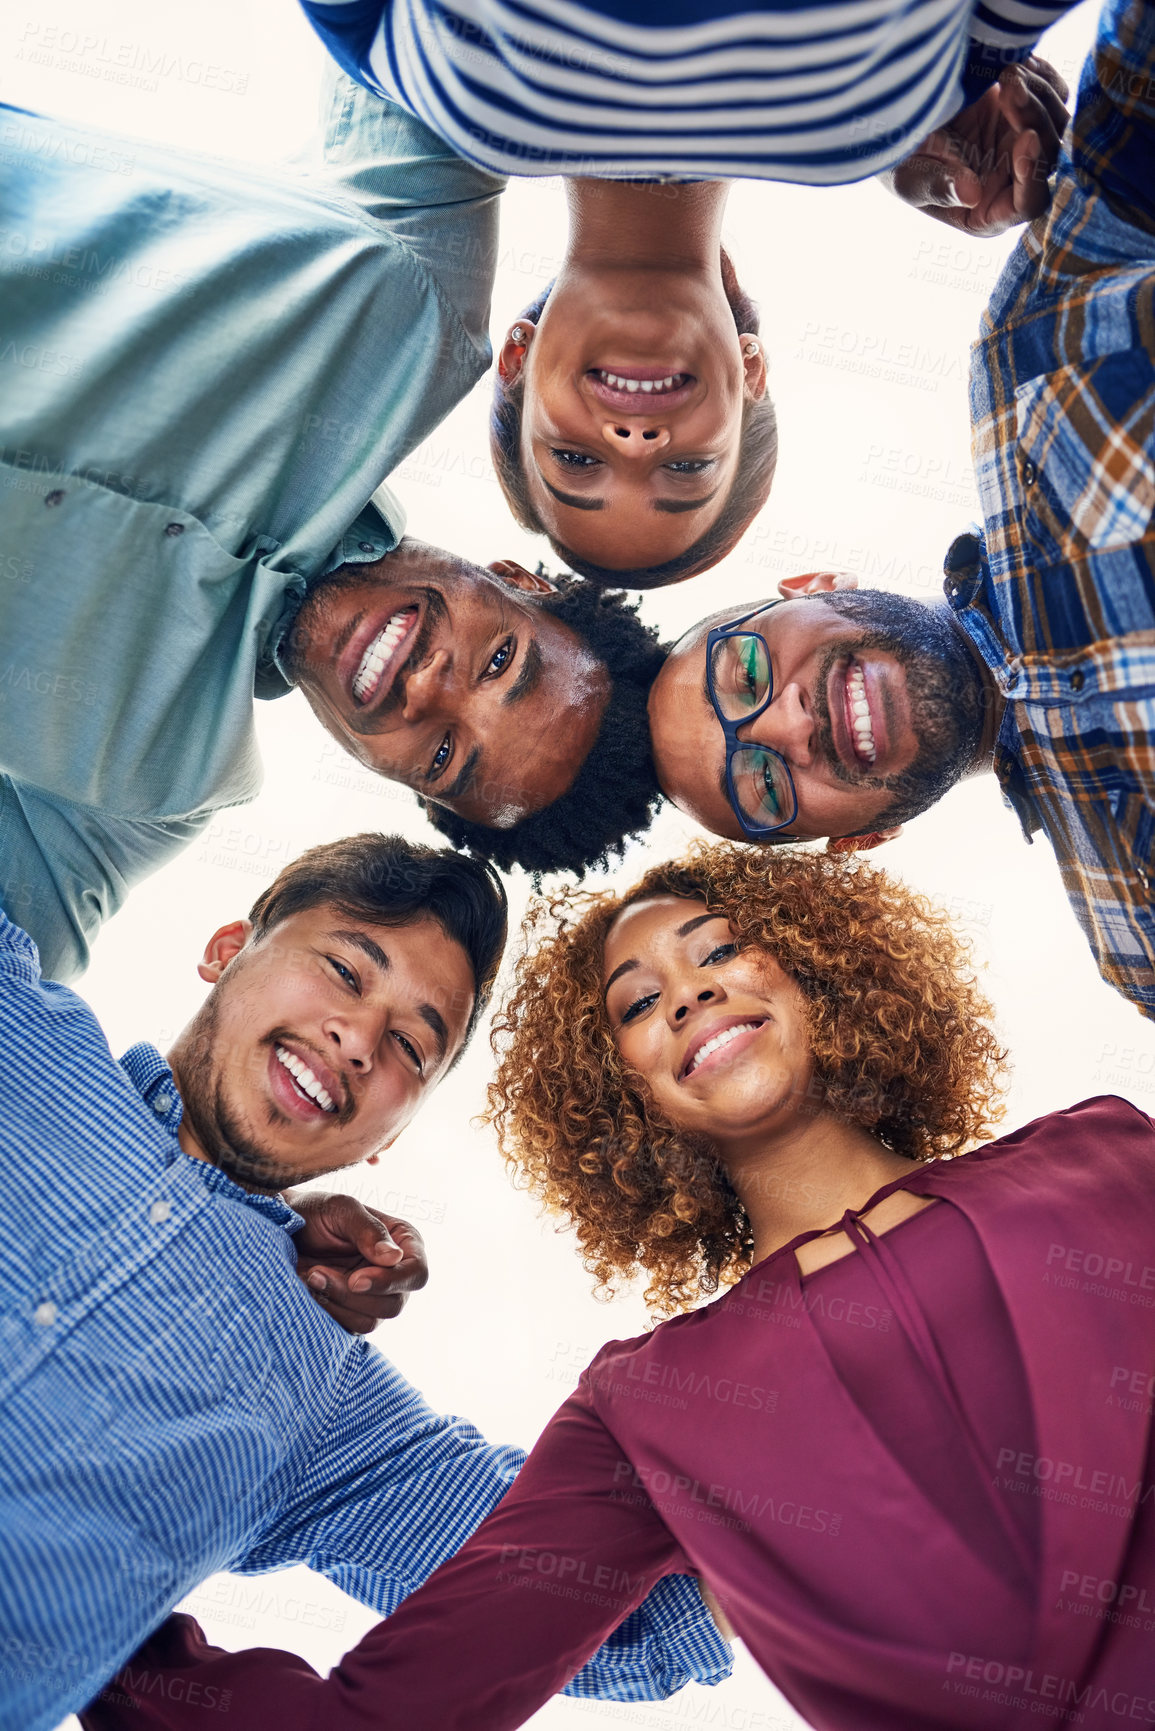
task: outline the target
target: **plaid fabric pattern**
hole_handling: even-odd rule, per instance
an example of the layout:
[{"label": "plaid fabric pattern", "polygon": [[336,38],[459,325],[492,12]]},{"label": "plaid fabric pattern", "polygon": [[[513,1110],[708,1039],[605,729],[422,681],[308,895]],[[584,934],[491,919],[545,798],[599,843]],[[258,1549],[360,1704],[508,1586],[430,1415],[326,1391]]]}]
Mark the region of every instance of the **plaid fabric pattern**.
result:
[{"label": "plaid fabric pattern", "polygon": [[[507,1491],[523,1453],[491,1445],[468,1423],[434,1413],[388,1359],[323,1314],[296,1276],[291,1235],[301,1220],[279,1197],[247,1194],[218,1169],[184,1155],[176,1138],[182,1110],[170,1070],[153,1047],[137,1046],[116,1064],[90,1009],[65,987],[42,980],[33,942],[0,912],[0,1168],[12,1230],[0,1242],[0,1668],[0,1727],[47,1731],[92,1698],[182,1597],[217,1569],[256,1573],[304,1562],[385,1615],[456,1550]],[[727,1674],[730,1659],[691,1579],[669,1576],[569,1686],[578,1695],[644,1700]]]},{"label": "plaid fabric pattern", "polygon": [[1147,0],[1110,0],[1101,13],[1096,48],[1084,67],[1074,120],[1065,140],[1051,210],[1026,231],[999,280],[971,360],[973,452],[986,529],[956,542],[947,559],[947,597],[1009,704],[996,750],[996,771],[1028,834],[1042,828],[1053,844],[1069,898],[1107,981],[1155,1017],[1155,932],[1151,888],[1155,875],[1155,7]]}]

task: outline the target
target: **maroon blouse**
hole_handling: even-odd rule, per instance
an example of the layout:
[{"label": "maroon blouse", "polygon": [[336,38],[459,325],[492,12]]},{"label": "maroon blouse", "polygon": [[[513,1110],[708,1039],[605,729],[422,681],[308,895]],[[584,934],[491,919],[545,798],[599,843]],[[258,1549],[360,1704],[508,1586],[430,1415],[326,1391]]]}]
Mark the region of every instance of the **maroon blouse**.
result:
[{"label": "maroon blouse", "polygon": [[645,1336],[604,1347],[547,1428],[509,1494],[462,1549],[322,1681],[295,1656],[266,1650],[229,1656],[207,1646],[192,1618],[171,1618],[82,1721],[89,1731],[199,1726],[205,1685],[231,1690],[230,1713],[251,1731],[350,1731],[395,1724],[478,1731],[518,1726],[571,1677],[664,1572],[695,1571],[713,1588],[754,1657],[810,1724],[836,1731],[982,1731],[1041,1722],[1098,1731],[1155,1722],[1155,1485],[1151,1415],[1155,1378],[1155,1128],[1135,1107],[1108,1097],[1054,1114],[961,1159],[917,1167],[871,1200],[902,1186],[939,1201],[880,1237],[847,1214],[856,1253],[803,1277],[790,1244],[759,1264],[724,1297]]}]

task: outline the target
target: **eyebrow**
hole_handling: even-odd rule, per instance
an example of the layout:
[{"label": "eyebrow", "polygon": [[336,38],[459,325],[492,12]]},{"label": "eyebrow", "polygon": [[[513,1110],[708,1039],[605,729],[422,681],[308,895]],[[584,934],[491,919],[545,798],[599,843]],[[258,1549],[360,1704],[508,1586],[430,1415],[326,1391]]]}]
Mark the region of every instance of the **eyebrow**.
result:
[{"label": "eyebrow", "polygon": [[[590,499],[566,493],[554,487],[539,468],[539,476],[547,490],[558,501],[571,508],[586,511],[602,511],[606,506],[603,498]],[[674,500],[660,499],[651,501],[651,510],[669,514],[678,514],[701,509],[716,497],[719,489],[714,490],[700,498],[692,500]]]},{"label": "eyebrow", "polygon": [[333,930],[328,935],[331,939],[345,943],[361,952],[383,973],[389,972],[391,965],[390,958],[382,948],[366,933],[355,930]]},{"label": "eyebrow", "polygon": [[604,499],[588,499],[563,492],[553,486],[539,468],[538,472],[541,480],[549,493],[560,502],[574,509],[586,511],[600,511],[604,509]]},{"label": "eyebrow", "polygon": [[536,638],[530,638],[526,647],[517,677],[502,699],[504,705],[514,704],[531,695],[537,687],[542,673],[543,661],[540,646]]},{"label": "eyebrow", "polygon": [[437,1049],[438,1061],[444,1061],[448,1048],[448,1028],[443,1018],[434,1005],[427,1003],[420,1005],[419,1015],[433,1033]]},{"label": "eyebrow", "polygon": [[728,917],[720,911],[709,911],[704,914],[694,917],[676,929],[676,935],[680,938],[685,938],[700,926],[711,921]]},{"label": "eyebrow", "polygon": [[711,502],[717,495],[719,488],[715,489],[697,500],[685,500],[659,499],[652,502],[652,507],[655,511],[671,514],[676,514],[698,510]]},{"label": "eyebrow", "polygon": [[[693,918],[676,928],[676,937],[685,938],[699,927],[712,921],[728,918],[722,911],[709,911]],[[624,974],[635,969],[641,964],[634,958],[621,963],[614,971],[606,982],[603,992],[603,998],[614,983]]]},{"label": "eyebrow", "polygon": [[461,769],[452,783],[444,789],[438,789],[435,783],[431,796],[434,800],[446,801],[458,798],[471,787],[481,752],[481,747],[475,745],[467,756]]}]

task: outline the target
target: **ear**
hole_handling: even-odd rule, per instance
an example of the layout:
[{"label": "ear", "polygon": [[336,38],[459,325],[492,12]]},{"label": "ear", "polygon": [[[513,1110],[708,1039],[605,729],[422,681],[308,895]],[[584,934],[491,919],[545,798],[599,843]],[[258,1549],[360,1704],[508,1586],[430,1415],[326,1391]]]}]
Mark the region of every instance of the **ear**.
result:
[{"label": "ear", "polygon": [[379,1163],[381,1154],[387,1152],[394,1144],[398,1136],[393,1136],[376,1151],[365,1158],[364,1164],[375,1166]]},{"label": "ear", "polygon": [[824,593],[857,589],[858,583],[857,575],[850,572],[817,572],[802,574],[781,580],[778,586],[779,595],[784,599],[792,599]]},{"label": "ear", "polygon": [[532,321],[522,318],[515,321],[507,332],[497,359],[498,375],[507,386],[519,377],[537,328]]},{"label": "ear", "polygon": [[549,579],[541,575],[529,572],[515,560],[496,560],[488,565],[488,571],[501,579],[505,583],[526,593],[542,594],[555,593],[557,588]]},{"label": "ear", "polygon": [[751,333],[743,333],[739,338],[744,370],[744,392],[748,399],[755,401],[761,400],[765,394],[767,386],[767,365],[760,338]]},{"label": "ear", "polygon": [[839,854],[863,851],[870,851],[888,841],[897,838],[902,832],[903,826],[899,825],[879,832],[871,832],[866,834],[827,838],[826,852],[830,854]]},{"label": "ear", "polygon": [[200,978],[208,983],[216,984],[227,966],[246,945],[252,936],[252,923],[247,919],[241,919],[219,929],[209,941],[197,970]]}]

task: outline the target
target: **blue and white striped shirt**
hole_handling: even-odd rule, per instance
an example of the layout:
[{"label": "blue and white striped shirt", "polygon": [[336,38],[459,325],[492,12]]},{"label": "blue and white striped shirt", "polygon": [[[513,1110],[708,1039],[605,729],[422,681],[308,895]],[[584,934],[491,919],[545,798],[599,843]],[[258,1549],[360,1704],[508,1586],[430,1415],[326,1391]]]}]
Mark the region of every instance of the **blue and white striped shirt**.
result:
[{"label": "blue and white striped shirt", "polygon": [[747,6],[721,0],[569,0],[301,0],[307,14],[337,61],[356,79],[414,113],[467,160],[501,175],[570,175],[721,178],[750,177],[822,185],[857,181],[889,167],[982,91],[1008,61],[1021,59],[1074,0],[777,0],[773,5]]},{"label": "blue and white striped shirt", "polygon": [[[246,1193],[215,1167],[185,1156],[175,1135],[182,1111],[169,1069],[154,1048],[139,1045],[115,1063],[92,1011],[67,988],[43,980],[33,942],[0,912],[0,1160],[8,1229],[0,1240],[0,1523],[5,1549],[0,1581],[0,1726],[47,1731],[97,1692],[184,1595],[217,1569],[256,1573],[305,1562],[385,1615],[459,1547],[505,1492],[524,1458],[519,1450],[490,1445],[467,1422],[434,1414],[400,1373],[364,1339],[348,1335],[317,1306],[296,1276],[291,1234],[301,1219],[279,1198]],[[688,1680],[719,1681],[729,1660],[693,1582],[683,1576],[662,1585],[575,1680],[575,1693],[629,1699],[665,1696]]]}]

